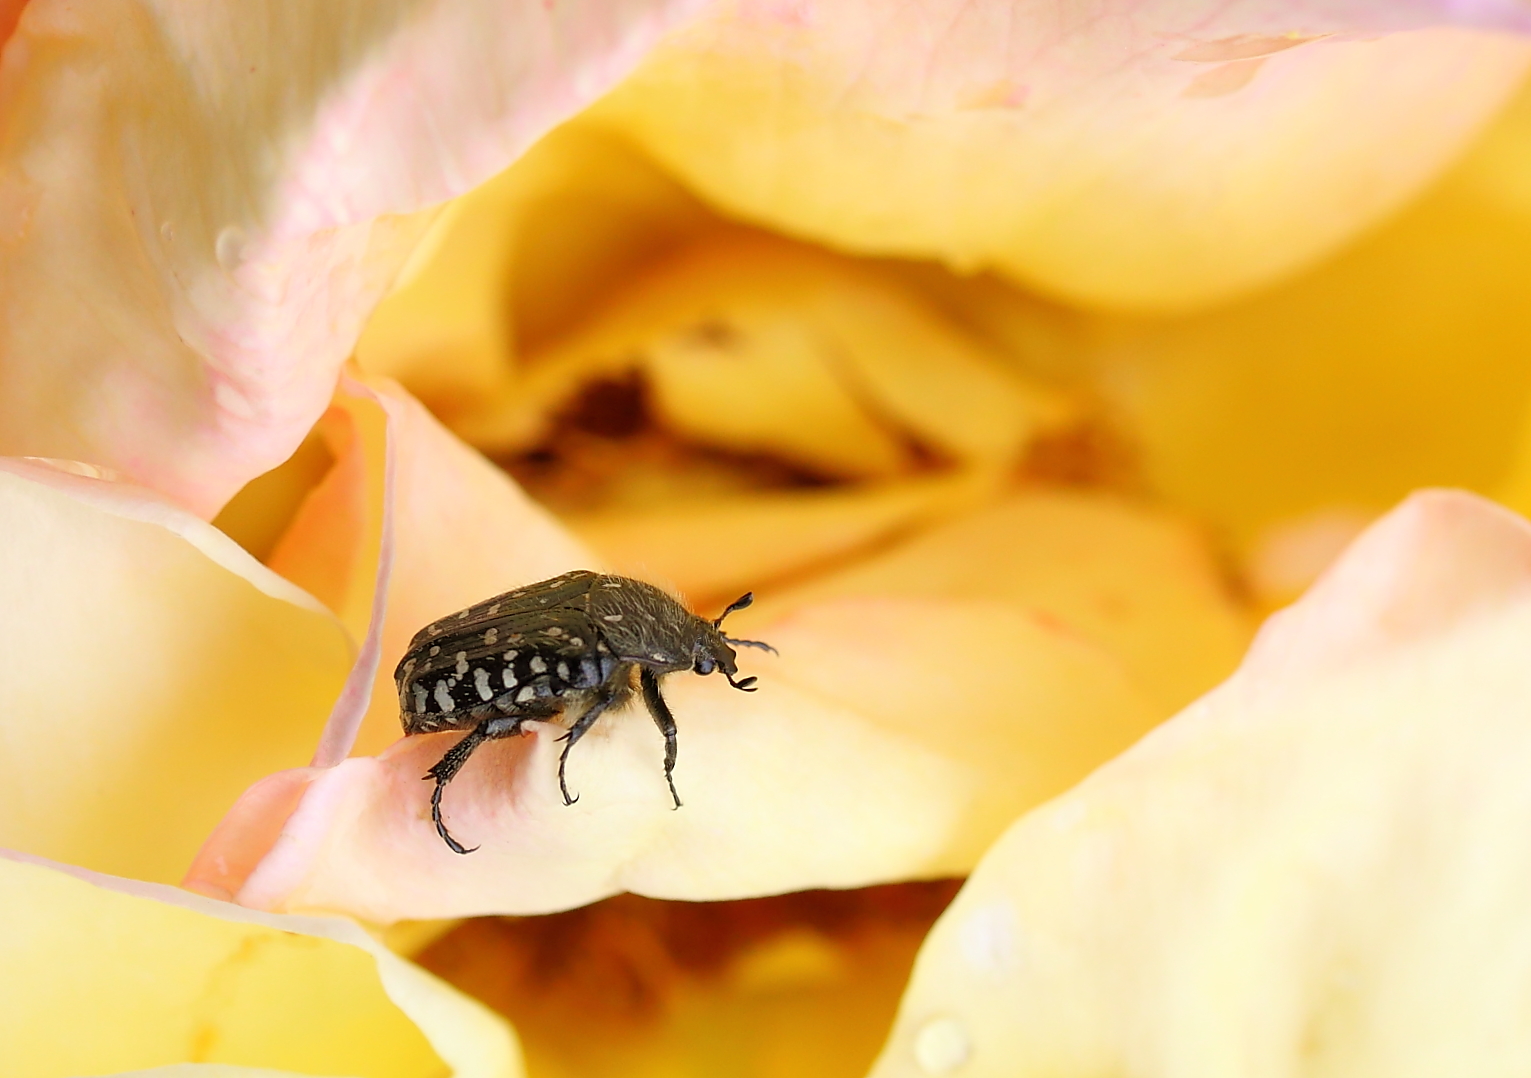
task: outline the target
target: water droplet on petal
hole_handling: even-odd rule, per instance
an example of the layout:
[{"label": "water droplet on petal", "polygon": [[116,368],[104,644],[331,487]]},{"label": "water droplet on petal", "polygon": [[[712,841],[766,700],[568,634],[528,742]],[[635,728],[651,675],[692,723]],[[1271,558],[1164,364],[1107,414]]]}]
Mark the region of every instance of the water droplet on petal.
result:
[{"label": "water droplet on petal", "polygon": [[245,251],[245,235],[242,229],[237,226],[225,226],[218,234],[215,243],[215,256],[220,266],[227,270],[235,269],[244,261]]},{"label": "water droplet on petal", "polygon": [[967,1062],[971,1053],[971,1045],[964,1026],[955,1017],[941,1016],[928,1020],[917,1032],[912,1046],[916,1062],[925,1074],[936,1076],[953,1073]]}]

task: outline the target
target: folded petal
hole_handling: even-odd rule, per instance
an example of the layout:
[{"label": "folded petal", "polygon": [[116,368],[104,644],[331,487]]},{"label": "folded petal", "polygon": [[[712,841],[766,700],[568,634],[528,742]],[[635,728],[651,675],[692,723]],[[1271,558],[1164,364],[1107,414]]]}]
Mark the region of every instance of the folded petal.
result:
[{"label": "folded petal", "polygon": [[0,359],[0,450],[89,460],[114,467],[208,515],[246,481],[285,460],[322,412],[364,320],[434,216],[432,207],[495,174],[542,133],[618,80],[662,31],[697,5],[691,0],[624,0],[620,3],[356,2],[294,8],[225,4],[186,9],[152,0],[102,7],[33,0],[7,49],[0,91],[5,130],[0,205],[8,222],[0,252],[5,312]]},{"label": "folded petal", "polygon": [[1300,603],[1270,620],[1235,677],[1063,797],[1025,817],[991,850],[927,941],[876,1075],[1261,1074],[1466,1072],[1509,1076],[1531,1065],[1524,1001],[1531,992],[1531,860],[1523,840],[1531,814],[1530,666],[1523,655],[1531,630],[1531,525],[1469,494],[1418,494],[1363,535]]},{"label": "folded petal", "polygon": [[1531,391],[1531,324],[1518,315],[1521,299],[1531,287],[1531,181],[1524,148],[1531,143],[1531,92],[1523,92],[1459,165],[1417,203],[1334,258],[1258,296],[1192,317],[1092,320],[1083,352],[1102,389],[1129,431],[1147,481],[1171,503],[1212,524],[1246,548],[1312,514],[1375,516],[1423,485],[1459,486],[1484,492],[1496,490],[1512,462]]},{"label": "folded petal", "polygon": [[13,1078],[59,1078],[72,1074],[147,1073],[177,1078],[274,1078],[278,1075],[327,1074],[374,1078],[514,1078],[522,1073],[518,1047],[509,1028],[486,1008],[396,956],[348,920],[266,915],[162,886],[109,877],[12,853],[0,853],[0,963],[6,971],[0,990],[0,1069]]},{"label": "folded petal", "polygon": [[94,868],[155,880],[177,880],[206,834],[244,788],[265,774],[305,763],[352,663],[355,647],[342,625],[313,598],[266,568],[211,526],[145,489],[91,476],[93,469],[11,460],[0,463],[0,610],[0,648],[7,657],[0,675],[5,750],[0,755],[0,843]]},{"label": "folded petal", "polygon": [[[431,828],[427,772],[456,738],[449,735],[408,738],[378,756],[267,780],[225,824],[272,845],[259,862],[221,876],[205,850],[190,884],[204,890],[206,880],[258,909],[341,909],[379,922],[491,912],[540,912],[574,906],[623,890],[663,897],[720,898],[962,873],[1015,814],[1062,790],[1170,711],[1169,697],[1204,688],[1231,667],[1242,647],[1243,627],[1189,533],[1121,505],[1083,497],[1036,496],[949,527],[835,586],[782,599],[760,618],[740,624],[781,651],[779,658],[746,651],[742,665],[762,681],[758,694],[735,693],[719,679],[673,677],[665,689],[682,727],[676,781],[685,808],[673,811],[663,776],[661,738],[637,708],[600,723],[569,758],[569,781],[580,800],[566,807],[558,791],[559,727],[533,723],[524,736],[486,745],[445,792],[445,814],[455,835],[482,848],[467,857],[450,853]],[[1162,672],[1149,669],[1167,649],[1155,636],[1184,643],[1197,656]],[[292,812],[279,829],[261,814]]]},{"label": "folded petal", "polygon": [[593,112],[598,121],[630,136],[711,202],[740,217],[860,253],[939,258],[963,270],[992,267],[1030,285],[1092,305],[1162,310],[1202,305],[1252,288],[1321,256],[1399,206],[1450,162],[1517,84],[1531,52],[1523,40],[1448,25],[1527,31],[1531,21],[1517,5],[1487,2],[1218,3],[1172,0],[1085,9],[1015,0],[888,5],[850,0],[721,4],[668,41]]},{"label": "folded petal", "polygon": [[188,877],[188,886],[215,897],[230,898],[271,847],[311,781],[352,752],[377,752],[401,736],[393,670],[415,632],[432,620],[491,595],[574,568],[599,566],[599,561],[495,467],[448,432],[410,396],[388,380],[345,378],[322,425],[335,463],[311,490],[270,554],[271,567],[321,597],[361,640],[361,650],[312,753],[313,767],[268,775],[249,789],[206,840]]},{"label": "folded petal", "polygon": [[344,378],[328,418],[335,464],[323,481],[311,491],[270,556],[270,566],[326,601],[373,653],[371,664],[353,672],[350,706],[337,708],[315,763],[329,767],[353,750],[374,753],[400,736],[393,670],[415,632],[431,621],[494,594],[575,568],[597,567],[598,560],[491,463],[446,431],[417,401],[387,379]]}]

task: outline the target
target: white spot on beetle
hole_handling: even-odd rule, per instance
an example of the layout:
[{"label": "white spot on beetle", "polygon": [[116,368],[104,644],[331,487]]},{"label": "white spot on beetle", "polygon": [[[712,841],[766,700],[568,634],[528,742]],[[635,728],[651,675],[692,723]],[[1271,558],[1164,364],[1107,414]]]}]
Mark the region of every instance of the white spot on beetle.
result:
[{"label": "white spot on beetle", "polygon": [[564,631],[561,627],[553,626],[546,629],[547,635],[557,638],[564,635]]},{"label": "white spot on beetle", "polygon": [[473,672],[474,683],[481,700],[487,701],[493,699],[494,693],[490,686],[490,676],[488,671],[482,668],[475,668]]},{"label": "white spot on beetle", "polygon": [[439,655],[441,651],[440,645],[433,645],[429,651],[429,656],[434,657]]},{"label": "white spot on beetle", "polygon": [[514,689],[518,683],[511,667],[507,665],[502,672],[502,679],[505,689]]},{"label": "white spot on beetle", "polygon": [[457,651],[456,656],[455,673],[460,677],[467,674],[468,669],[468,665],[466,657],[466,651]]},{"label": "white spot on beetle", "polygon": [[455,701],[448,688],[446,681],[437,680],[434,692],[434,698],[439,708],[443,711],[455,711]]},{"label": "white spot on beetle", "polygon": [[417,683],[413,687],[413,691],[415,710],[416,714],[424,714],[428,703],[428,695],[423,685]]},{"label": "white spot on beetle", "polygon": [[577,648],[584,646],[584,641],[579,637],[572,637],[569,641],[570,645]]},{"label": "white spot on beetle", "polygon": [[534,686],[529,685],[522,688],[514,700],[518,703],[524,703],[530,701],[535,697],[536,693]]},{"label": "white spot on beetle", "polygon": [[546,672],[547,666],[545,661],[541,655],[534,655],[530,660],[529,666],[532,674],[542,674]]},{"label": "white spot on beetle", "polygon": [[567,662],[559,662],[556,669],[559,677],[563,680],[567,682],[570,678],[569,668]]},{"label": "white spot on beetle", "polygon": [[484,634],[484,642],[486,646],[493,646],[497,641],[499,633],[498,628],[490,628]]},{"label": "white spot on beetle", "polygon": [[615,623],[623,620],[623,614],[612,614],[603,616],[603,620]]},{"label": "white spot on beetle", "polygon": [[508,663],[514,660],[518,654],[517,650],[512,649],[505,652],[502,657],[504,661]]},{"label": "white spot on beetle", "polygon": [[501,606],[498,602],[489,607],[486,613],[490,616],[496,615],[499,613]]}]

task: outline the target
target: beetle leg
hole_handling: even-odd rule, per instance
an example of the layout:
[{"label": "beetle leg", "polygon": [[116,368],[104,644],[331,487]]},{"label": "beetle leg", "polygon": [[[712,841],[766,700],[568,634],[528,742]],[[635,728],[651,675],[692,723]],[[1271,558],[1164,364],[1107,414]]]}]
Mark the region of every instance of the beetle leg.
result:
[{"label": "beetle leg", "polygon": [[565,806],[571,805],[578,801],[578,795],[570,796],[565,779],[565,769],[567,757],[574,746],[602,714],[619,699],[620,694],[613,692],[604,692],[595,698],[586,710],[559,740],[567,742],[559,758],[558,780]]},{"label": "beetle leg", "polygon": [[673,769],[677,758],[678,746],[677,727],[673,716],[661,694],[658,677],[653,671],[645,667],[641,672],[640,680],[643,696],[653,718],[665,739],[665,774],[675,809],[682,807],[673,780]]},{"label": "beetle leg", "polygon": [[453,838],[446,828],[441,815],[441,799],[445,786],[455,777],[472,753],[485,741],[490,739],[487,729],[490,720],[486,720],[475,727],[463,738],[448,750],[423,778],[434,779],[436,784],[431,796],[432,819],[439,835],[452,851],[459,854],[468,854],[479,847],[465,848]]},{"label": "beetle leg", "polygon": [[518,734],[524,722],[557,714],[555,707],[513,717],[496,717],[482,720],[462,739],[448,750],[422,779],[434,779],[436,784],[431,797],[432,819],[439,835],[452,851],[459,854],[471,853],[479,847],[466,848],[456,841],[447,830],[441,817],[441,801],[445,786],[452,781],[474,751],[485,742]]}]

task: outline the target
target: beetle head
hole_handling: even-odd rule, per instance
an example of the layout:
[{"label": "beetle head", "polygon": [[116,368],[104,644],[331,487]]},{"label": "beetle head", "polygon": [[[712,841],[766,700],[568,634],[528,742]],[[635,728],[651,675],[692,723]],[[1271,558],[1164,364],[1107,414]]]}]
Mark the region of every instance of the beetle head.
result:
[{"label": "beetle head", "polygon": [[747,593],[730,604],[711,624],[711,631],[698,641],[695,649],[693,669],[696,673],[704,675],[710,674],[720,668],[731,686],[742,691],[755,691],[756,678],[752,677],[736,680],[737,671],[736,654],[733,646],[745,646],[758,648],[775,653],[775,649],[763,642],[729,637],[721,631],[722,621],[732,612],[748,607],[753,601],[753,593]]}]

